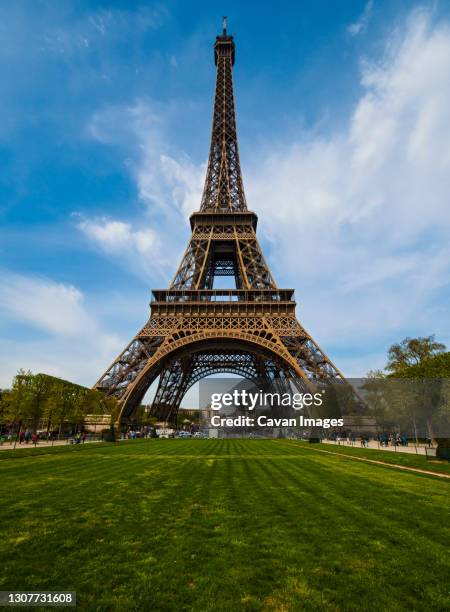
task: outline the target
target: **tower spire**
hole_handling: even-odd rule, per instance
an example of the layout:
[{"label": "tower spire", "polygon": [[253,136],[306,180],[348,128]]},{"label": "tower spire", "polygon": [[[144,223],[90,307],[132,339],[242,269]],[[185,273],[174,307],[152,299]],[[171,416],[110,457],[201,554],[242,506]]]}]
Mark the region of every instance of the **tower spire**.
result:
[{"label": "tower spire", "polygon": [[235,47],[233,36],[227,35],[227,18],[223,17],[223,34],[216,37],[214,48],[214,55],[216,67],[216,83],[212,131],[208,165],[204,189],[200,208],[201,212],[238,212],[247,210],[239,159],[234,101],[232,73],[235,57]]}]

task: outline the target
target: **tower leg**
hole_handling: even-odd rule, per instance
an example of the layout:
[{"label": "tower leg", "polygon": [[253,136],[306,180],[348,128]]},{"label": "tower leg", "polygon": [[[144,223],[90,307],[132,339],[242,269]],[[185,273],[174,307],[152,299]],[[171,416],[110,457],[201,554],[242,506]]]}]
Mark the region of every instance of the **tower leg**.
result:
[{"label": "tower leg", "polygon": [[160,418],[172,424],[176,424],[178,410],[185,392],[189,388],[192,371],[192,360],[189,355],[180,358],[172,360],[162,372],[159,381],[157,390],[152,404],[151,413]]}]

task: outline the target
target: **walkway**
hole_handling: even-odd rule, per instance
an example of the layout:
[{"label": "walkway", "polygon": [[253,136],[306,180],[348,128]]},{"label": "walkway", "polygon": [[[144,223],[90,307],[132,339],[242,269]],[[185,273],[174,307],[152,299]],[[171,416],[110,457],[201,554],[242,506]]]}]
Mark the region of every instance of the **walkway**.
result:
[{"label": "walkway", "polygon": [[368,463],[376,464],[381,465],[392,468],[419,473],[432,476],[436,476],[442,478],[450,479],[450,475],[442,472],[432,471],[386,462],[378,460],[370,459],[353,455],[337,452],[330,451],[322,449],[315,448],[314,446],[311,446],[311,450],[324,453],[347,458]]},{"label": "walkway", "polygon": [[[4,444],[0,444],[0,450],[14,450],[36,448],[48,447],[57,446],[65,446],[70,445],[70,441],[64,440],[59,440],[49,441],[40,440],[36,446],[30,441],[27,445],[24,441],[21,445],[18,441],[14,449],[14,440],[11,444],[8,440],[2,443]],[[86,439],[85,443],[90,443],[99,442],[102,440],[90,440]],[[83,442],[80,443],[83,444]]]},{"label": "walkway", "polygon": [[426,455],[426,449],[429,447],[418,445],[400,446],[382,446],[375,440],[370,440],[367,446],[362,447],[359,441],[349,442],[346,440],[334,441],[336,440],[325,440],[325,439],[321,441],[324,443],[336,445],[347,446],[357,448],[364,448],[403,453],[407,453],[421,455]]}]

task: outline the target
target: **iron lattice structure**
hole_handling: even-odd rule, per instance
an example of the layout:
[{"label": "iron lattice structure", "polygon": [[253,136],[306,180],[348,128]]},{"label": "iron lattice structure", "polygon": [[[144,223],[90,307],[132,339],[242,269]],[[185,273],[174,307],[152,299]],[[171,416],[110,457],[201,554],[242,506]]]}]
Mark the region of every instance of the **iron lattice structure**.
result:
[{"label": "iron lattice structure", "polygon": [[[223,34],[215,39],[214,56],[217,69],[212,134],[207,172],[200,210],[190,217],[192,235],[179,267],[168,290],[153,290],[150,319],[97,382],[95,387],[120,400],[122,422],[131,419],[150,385],[160,377],[152,408],[153,413],[163,420],[174,421],[182,398],[192,385],[205,376],[224,372],[248,378],[263,389],[275,386],[281,390],[312,388],[321,381],[344,380],[342,375],[296,318],[293,289],[278,289],[256,238],[257,215],[247,209],[239,159],[232,75],[235,53],[234,37],[227,35],[225,26]],[[235,289],[214,289],[214,279],[221,276],[235,277]]]}]

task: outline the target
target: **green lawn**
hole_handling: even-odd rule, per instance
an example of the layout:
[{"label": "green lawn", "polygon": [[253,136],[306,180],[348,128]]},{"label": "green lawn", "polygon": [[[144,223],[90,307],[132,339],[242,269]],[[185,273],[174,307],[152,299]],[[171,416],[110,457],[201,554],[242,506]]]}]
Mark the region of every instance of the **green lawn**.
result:
[{"label": "green lawn", "polygon": [[429,459],[423,455],[417,455],[413,453],[405,453],[386,450],[382,450],[335,444],[319,444],[318,448],[330,452],[350,455],[399,465],[434,472],[442,473],[450,475],[450,462],[433,458]]},{"label": "green lawn", "polygon": [[49,450],[36,456],[10,455],[0,462],[0,477],[2,502],[0,518],[0,590],[76,590],[80,610],[278,610],[449,610],[449,481],[318,452],[311,445],[281,440],[151,440]]}]

